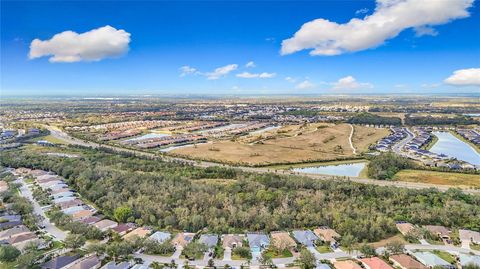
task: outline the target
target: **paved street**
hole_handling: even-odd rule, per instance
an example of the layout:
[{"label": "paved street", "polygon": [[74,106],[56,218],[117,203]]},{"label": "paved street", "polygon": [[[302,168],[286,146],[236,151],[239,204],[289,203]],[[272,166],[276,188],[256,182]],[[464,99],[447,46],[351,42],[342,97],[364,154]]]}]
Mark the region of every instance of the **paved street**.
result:
[{"label": "paved street", "polygon": [[60,241],[65,239],[68,233],[64,231],[61,230],[51,223],[47,217],[44,211],[34,198],[33,199],[32,193],[23,179],[19,179],[16,181],[22,184],[20,188],[21,195],[26,198],[30,200],[32,204],[34,209],[34,213],[43,217],[43,219],[42,224],[46,227],[43,230],[54,237],[55,239]]}]

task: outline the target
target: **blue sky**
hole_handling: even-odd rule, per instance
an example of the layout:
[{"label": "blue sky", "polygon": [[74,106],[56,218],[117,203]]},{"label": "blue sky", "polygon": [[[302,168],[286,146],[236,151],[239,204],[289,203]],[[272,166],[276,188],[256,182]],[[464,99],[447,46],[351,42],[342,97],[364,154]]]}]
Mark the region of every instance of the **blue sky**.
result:
[{"label": "blue sky", "polygon": [[[451,0],[435,2],[449,2],[447,18],[430,17],[429,11],[416,6],[414,0],[401,0],[410,11],[403,13],[393,0],[373,1],[223,1],[170,2],[166,1],[52,1],[2,1],[1,18],[1,89],[3,95],[83,94],[263,94],[370,93],[374,94],[403,93],[451,93],[480,92],[479,76],[480,60],[480,17],[478,3],[468,3],[474,0]],[[77,39],[67,40],[71,36],[46,44],[55,35],[68,30],[81,34],[100,28],[106,31],[84,39],[80,45]],[[376,21],[384,14],[397,18],[398,25],[371,27],[369,21]],[[317,19],[329,20],[310,23],[300,33],[301,26]],[[431,13],[439,14],[444,7],[440,6]],[[181,67],[192,72],[182,76]],[[456,12],[452,6],[463,1]],[[222,74],[222,66],[231,71]],[[348,23],[352,18],[357,18],[358,22]],[[104,43],[96,41],[100,34]],[[319,55],[312,56],[313,51],[319,51]],[[422,16],[410,16],[416,12]],[[111,47],[112,42],[119,46]],[[250,67],[244,66],[251,61]]]}]

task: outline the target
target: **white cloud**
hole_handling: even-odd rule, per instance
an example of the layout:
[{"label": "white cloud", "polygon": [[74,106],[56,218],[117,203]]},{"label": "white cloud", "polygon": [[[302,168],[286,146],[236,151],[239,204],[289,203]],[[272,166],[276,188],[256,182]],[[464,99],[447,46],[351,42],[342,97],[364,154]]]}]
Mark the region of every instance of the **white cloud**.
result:
[{"label": "white cloud", "polygon": [[338,80],[337,82],[332,83],[333,85],[333,89],[338,90],[350,89],[367,88],[373,88],[373,85],[369,83],[367,83],[357,82],[355,78],[351,76],[347,76]]},{"label": "white cloud", "polygon": [[315,84],[314,84],[308,80],[306,80],[302,82],[298,84],[297,84],[295,88],[298,89],[310,89],[315,87]]},{"label": "white cloud", "polygon": [[82,33],[78,33],[71,31],[65,31],[54,35],[51,39],[43,41],[39,39],[35,39],[31,42],[30,47],[29,58],[33,59],[46,56],[50,56],[49,61],[52,62],[67,62],[67,63],[83,61],[99,61],[105,58],[119,57],[128,51],[130,40],[130,33],[123,30],[118,30],[108,25]]},{"label": "white cloud", "polygon": [[202,75],[205,75],[206,76],[208,80],[216,80],[227,75],[238,68],[238,65],[236,64],[231,64],[217,68],[212,72],[209,72]]},{"label": "white cloud", "polygon": [[454,72],[451,76],[444,80],[445,83],[450,85],[461,86],[480,86],[480,68],[470,68],[468,69],[462,69],[455,71]]},{"label": "white cloud", "polygon": [[187,65],[185,66],[183,66],[179,68],[180,72],[181,72],[180,76],[183,77],[190,74],[195,74],[197,71],[197,69],[189,66]]},{"label": "white cloud", "polygon": [[249,61],[245,66],[247,68],[252,68],[256,67],[256,65],[253,61]]},{"label": "white cloud", "polygon": [[266,73],[268,72],[258,73],[243,72],[236,75],[236,76],[240,78],[248,78],[246,79],[255,78],[272,78],[276,76],[276,73]]},{"label": "white cloud", "polygon": [[296,79],[289,76],[284,78],[286,79],[285,80],[291,83],[295,83],[296,81]]},{"label": "white cloud", "polygon": [[429,83],[425,83],[421,84],[421,87],[424,88],[438,88],[440,85],[440,83],[435,83],[427,84]]},{"label": "white cloud", "polygon": [[369,9],[367,8],[363,8],[358,10],[355,12],[355,15],[360,15],[368,13]]},{"label": "white cloud", "polygon": [[433,1],[429,0],[377,0],[377,6],[374,13],[362,19],[352,18],[349,22],[342,24],[335,23],[325,19],[317,19],[306,23],[289,39],[283,40],[281,50],[282,55],[294,53],[306,49],[311,49],[310,55],[338,55],[343,53],[359,51],[379,46],[387,40],[395,37],[401,32],[406,29],[413,28],[417,30],[417,34],[434,33],[432,30],[425,31],[425,27],[430,28],[435,25],[444,24],[456,19],[468,17],[469,15],[468,9],[472,6],[474,0]]}]

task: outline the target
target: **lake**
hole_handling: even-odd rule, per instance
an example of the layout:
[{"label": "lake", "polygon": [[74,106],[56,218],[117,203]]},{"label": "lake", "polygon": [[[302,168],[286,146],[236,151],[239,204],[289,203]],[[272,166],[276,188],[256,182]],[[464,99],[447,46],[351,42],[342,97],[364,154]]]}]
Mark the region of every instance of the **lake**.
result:
[{"label": "lake", "polygon": [[153,138],[158,138],[170,136],[171,135],[166,134],[154,133],[150,133],[148,134],[147,134],[137,137],[126,140],[125,140],[126,142],[130,141],[134,141]]},{"label": "lake", "polygon": [[432,132],[439,140],[431,147],[430,151],[438,154],[444,154],[451,157],[467,162],[474,165],[480,165],[480,155],[473,147],[459,139],[453,135],[449,132]]},{"label": "lake", "polygon": [[292,171],[297,172],[303,173],[318,174],[332,175],[337,176],[341,176],[358,177],[361,171],[365,168],[366,164],[365,162],[360,162],[358,163],[354,163],[334,165],[318,166],[314,167],[296,168],[292,169]]}]

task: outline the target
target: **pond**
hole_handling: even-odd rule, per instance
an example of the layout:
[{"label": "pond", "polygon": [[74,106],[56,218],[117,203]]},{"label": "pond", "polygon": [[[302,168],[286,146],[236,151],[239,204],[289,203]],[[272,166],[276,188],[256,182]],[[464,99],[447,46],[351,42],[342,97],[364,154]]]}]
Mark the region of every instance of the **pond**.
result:
[{"label": "pond", "polygon": [[430,148],[430,151],[439,154],[444,154],[451,157],[467,162],[474,165],[480,165],[480,154],[470,145],[466,143],[459,139],[449,132],[432,132],[439,140]]},{"label": "pond", "polygon": [[352,163],[335,165],[317,166],[313,167],[297,168],[293,168],[292,171],[297,172],[303,173],[318,174],[332,175],[337,176],[341,176],[358,177],[363,169],[365,168],[367,162],[361,162],[357,163]]}]

